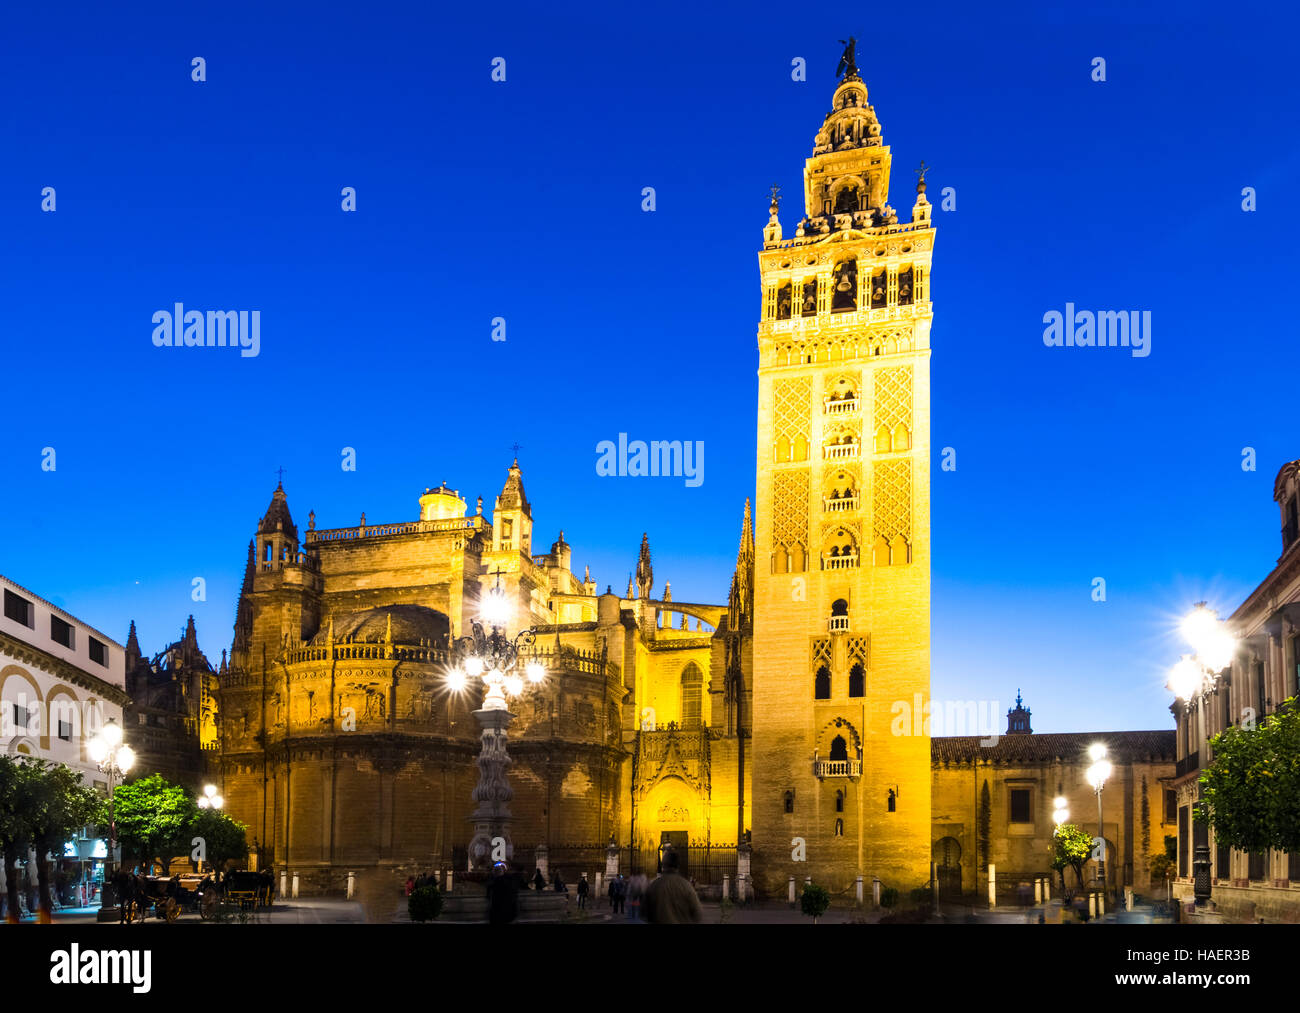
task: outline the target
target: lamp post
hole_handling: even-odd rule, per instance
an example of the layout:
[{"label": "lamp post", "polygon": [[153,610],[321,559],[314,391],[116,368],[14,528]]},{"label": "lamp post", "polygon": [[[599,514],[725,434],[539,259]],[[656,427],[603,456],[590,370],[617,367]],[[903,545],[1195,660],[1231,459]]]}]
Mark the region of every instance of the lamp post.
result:
[{"label": "lamp post", "polygon": [[101,908],[99,918],[104,921],[116,916],[117,898],[114,891],[112,906],[108,904],[110,889],[110,872],[113,868],[116,843],[115,812],[115,782],[124,779],[135,763],[135,752],[123,742],[123,729],[110,718],[100,731],[87,745],[87,751],[90,758],[107,778],[110,817],[107,856],[105,860],[104,882],[101,892]]},{"label": "lamp post", "polygon": [[[224,798],[218,792],[217,786],[210,783],[204,786],[203,791],[197,800],[197,804],[200,809],[211,809],[219,812],[224,806]],[[200,861],[198,871],[202,872],[202,861]]]},{"label": "lamp post", "polygon": [[[458,691],[467,688],[471,679],[481,679],[486,690],[481,708],[473,712],[481,727],[478,783],[472,796],[477,805],[472,815],[475,830],[468,847],[469,870],[488,869],[494,862],[494,839],[503,841],[503,850],[497,857],[508,861],[514,853],[509,828],[511,817],[509,805],[512,795],[507,774],[511,761],[507,752],[507,730],[515,715],[508,710],[508,698],[523,694],[526,680],[520,673],[520,652],[535,643],[535,631],[531,628],[520,631],[512,640],[504,631],[511,612],[497,571],[497,583],[483,598],[481,619],[470,621],[471,633],[454,641],[452,667],[447,676],[447,687]],[[545,667],[533,659],[522,665],[529,683],[536,685],[545,680]]]},{"label": "lamp post", "polygon": [[1101,743],[1094,743],[1088,750],[1089,756],[1093,761],[1086,771],[1086,777],[1089,783],[1095,789],[1097,800],[1098,826],[1098,836],[1100,843],[1100,856],[1098,860],[1097,872],[1103,894],[1106,892],[1106,844],[1104,836],[1104,829],[1102,803],[1102,793],[1105,783],[1112,771],[1112,765],[1108,759],[1106,746]]},{"label": "lamp post", "polygon": [[[1062,796],[1056,796],[1053,801],[1054,808],[1052,816],[1054,827],[1053,838],[1059,835],[1061,826],[1069,820],[1069,812],[1066,798]],[[1067,889],[1064,868],[1064,864],[1059,871],[1062,879],[1062,896],[1067,902],[1069,898],[1066,894]]]},{"label": "lamp post", "polygon": [[[1180,630],[1194,652],[1190,655],[1183,655],[1172,670],[1166,687],[1184,704],[1183,721],[1188,723],[1193,708],[1201,707],[1208,696],[1214,692],[1221,672],[1230,666],[1237,649],[1237,642],[1215,611],[1202,601],[1195,604],[1193,610],[1183,619]],[[1200,905],[1209,900],[1212,892],[1208,838],[1206,843],[1195,845],[1193,853],[1193,891],[1196,904]]]}]

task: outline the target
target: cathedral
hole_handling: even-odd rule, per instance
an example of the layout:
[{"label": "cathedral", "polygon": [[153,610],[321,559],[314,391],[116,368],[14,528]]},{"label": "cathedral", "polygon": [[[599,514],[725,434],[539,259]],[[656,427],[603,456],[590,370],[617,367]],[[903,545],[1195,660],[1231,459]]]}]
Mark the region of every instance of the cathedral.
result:
[{"label": "cathedral", "polygon": [[[745,501],[734,571],[720,577],[717,603],[681,602],[655,583],[649,539],[643,535],[632,580],[619,592],[577,572],[563,531],[539,553],[520,462],[512,462],[489,513],[445,484],[425,489],[411,518],[341,527],[297,526],[284,487],[277,486],[249,544],[230,655],[220,664],[201,750],[233,816],[246,824],[263,862],[293,869],[307,891],[339,888],[347,872],[464,868],[479,770],[481,687],[449,679],[455,640],[468,633],[489,595],[504,597],[506,634],[534,631],[525,657],[546,671],[509,700],[510,830],[516,862],[564,851],[592,875],[615,853],[622,869],[653,870],[664,847],[673,846],[700,887],[721,890],[721,876],[749,876],[759,896],[785,896],[788,884],[810,878],[842,895],[860,876],[905,891],[935,879],[953,894],[988,889],[993,865],[1000,890],[1046,872],[1051,797],[1064,794],[1085,808],[1081,760],[1091,736],[1034,736],[1019,700],[1000,746],[965,738],[930,739],[928,722],[897,722],[899,702],[925,714],[930,702],[930,270],[935,234],[922,170],[907,222],[890,205],[891,153],[850,49],[804,170],[804,211],[792,238],[784,238],[776,187],[758,255],[762,297],[758,327],[757,481],[753,512]],[[1173,733],[1112,734],[1126,789],[1106,831],[1125,859],[1110,871],[1128,884],[1142,879],[1155,818],[1165,813]]]}]

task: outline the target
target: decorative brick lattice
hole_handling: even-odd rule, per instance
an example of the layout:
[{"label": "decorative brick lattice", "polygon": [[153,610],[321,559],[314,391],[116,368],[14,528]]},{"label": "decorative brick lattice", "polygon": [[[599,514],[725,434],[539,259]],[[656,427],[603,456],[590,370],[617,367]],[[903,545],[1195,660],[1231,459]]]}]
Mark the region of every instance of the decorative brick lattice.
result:
[{"label": "decorative brick lattice", "polygon": [[848,665],[851,669],[855,662],[860,662],[865,670],[868,666],[869,652],[869,636],[849,636],[846,645],[846,656]]},{"label": "decorative brick lattice", "polygon": [[814,638],[812,642],[812,668],[814,672],[822,663],[829,667],[832,663],[832,647],[830,638]]},{"label": "decorative brick lattice", "polygon": [[912,428],[912,367],[905,366],[896,368],[876,370],[874,376],[874,402],[873,429],[878,429],[883,425],[892,432],[899,423],[905,424],[910,432]]},{"label": "decorative brick lattice", "polygon": [[812,384],[809,376],[785,380],[778,380],[774,385],[774,442],[779,442],[783,436],[793,446],[801,436],[806,446],[810,438],[809,423]]},{"label": "decorative brick lattice", "polygon": [[785,546],[787,550],[796,545],[809,546],[808,537],[809,474],[806,468],[794,470],[781,470],[774,475],[773,488],[773,546]]},{"label": "decorative brick lattice", "polygon": [[884,537],[888,542],[898,535],[911,540],[911,459],[875,461],[872,472],[873,520],[874,538]]}]

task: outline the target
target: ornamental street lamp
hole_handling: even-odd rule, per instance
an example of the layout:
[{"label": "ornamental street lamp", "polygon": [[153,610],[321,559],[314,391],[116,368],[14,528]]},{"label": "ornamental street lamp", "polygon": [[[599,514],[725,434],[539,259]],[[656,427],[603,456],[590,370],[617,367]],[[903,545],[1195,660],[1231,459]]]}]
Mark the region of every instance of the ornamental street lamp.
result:
[{"label": "ornamental street lamp", "polygon": [[1053,821],[1057,831],[1069,819],[1069,812],[1067,806],[1067,800],[1062,796],[1057,796],[1054,800]]},{"label": "ornamental street lamp", "polygon": [[202,795],[198,798],[197,803],[200,809],[204,809],[211,808],[215,810],[221,810],[224,805],[224,798],[219,794],[216,785],[209,784],[204,787]]},{"label": "ornamental street lamp", "polygon": [[99,771],[107,776],[110,818],[107,856],[105,862],[104,883],[101,892],[101,918],[106,917],[104,912],[108,911],[110,916],[116,913],[117,897],[113,896],[113,904],[108,904],[111,887],[110,874],[113,870],[116,839],[115,816],[115,782],[124,779],[134,765],[135,759],[134,751],[123,743],[123,730],[111,717],[100,731],[87,745],[87,752]]},{"label": "ornamental street lamp", "polygon": [[[1230,666],[1238,646],[1237,641],[1215,611],[1204,601],[1197,603],[1181,623],[1180,630],[1193,650],[1192,655],[1183,655],[1171,672],[1167,686],[1183,704],[1183,721],[1188,723],[1193,708],[1203,707],[1206,698],[1214,692],[1221,673]],[[1209,900],[1212,893],[1208,839],[1205,844],[1197,844],[1193,850],[1193,890],[1195,902],[1199,905]]]},{"label": "ornamental street lamp", "polygon": [[514,852],[509,830],[511,792],[506,771],[512,761],[507,752],[507,728],[515,716],[508,710],[508,697],[519,697],[525,691],[525,682],[535,685],[545,681],[545,667],[534,659],[521,665],[520,653],[536,642],[533,628],[522,630],[512,639],[504,633],[511,611],[497,571],[497,585],[485,594],[481,607],[481,620],[470,620],[471,633],[454,641],[452,666],[445,679],[450,690],[462,691],[475,679],[481,679],[486,691],[481,708],[473,712],[481,727],[479,763],[480,777],[472,796],[477,805],[471,817],[475,829],[468,848],[469,870],[490,868],[494,861],[494,839],[503,841],[503,851],[495,857],[509,861]]},{"label": "ornamental street lamp", "polygon": [[1094,761],[1086,770],[1086,779],[1095,790],[1097,799],[1099,854],[1097,873],[1104,894],[1106,890],[1106,844],[1105,840],[1102,807],[1102,793],[1105,782],[1112,772],[1112,765],[1108,759],[1106,746],[1101,743],[1094,743],[1088,750],[1089,757]]}]

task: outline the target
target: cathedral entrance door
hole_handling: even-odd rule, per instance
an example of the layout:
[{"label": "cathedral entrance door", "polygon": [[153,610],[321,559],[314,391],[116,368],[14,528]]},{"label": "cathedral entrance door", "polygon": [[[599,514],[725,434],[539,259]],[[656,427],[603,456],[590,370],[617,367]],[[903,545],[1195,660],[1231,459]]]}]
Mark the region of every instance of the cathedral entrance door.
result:
[{"label": "cathedral entrance door", "polygon": [[678,872],[684,877],[689,877],[688,864],[688,851],[689,835],[688,831],[666,831],[661,831],[661,840],[659,850],[659,871],[663,872],[663,859],[665,850],[670,848],[678,855]]}]

